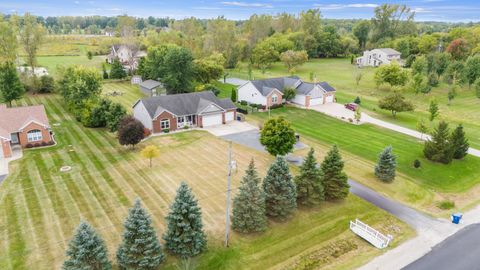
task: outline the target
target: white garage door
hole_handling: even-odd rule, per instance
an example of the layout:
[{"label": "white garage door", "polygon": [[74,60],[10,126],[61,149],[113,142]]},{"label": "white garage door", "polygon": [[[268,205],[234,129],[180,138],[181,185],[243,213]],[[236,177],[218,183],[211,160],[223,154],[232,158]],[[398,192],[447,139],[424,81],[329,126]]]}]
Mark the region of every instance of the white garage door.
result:
[{"label": "white garage door", "polygon": [[332,95],[328,96],[326,98],[326,103],[333,103],[334,101],[334,96]]},{"label": "white garage door", "polygon": [[222,114],[220,113],[218,114],[208,115],[204,115],[202,118],[202,123],[204,127],[218,125],[222,124]]},{"label": "white garage door", "polygon": [[323,97],[321,98],[314,98],[310,100],[310,106],[318,105],[323,104]]},{"label": "white garage door", "polygon": [[228,122],[233,121],[234,119],[234,112],[226,112],[225,115],[225,121]]},{"label": "white garage door", "polygon": [[3,158],[4,155],[3,150],[2,144],[2,140],[0,138],[0,159]]}]

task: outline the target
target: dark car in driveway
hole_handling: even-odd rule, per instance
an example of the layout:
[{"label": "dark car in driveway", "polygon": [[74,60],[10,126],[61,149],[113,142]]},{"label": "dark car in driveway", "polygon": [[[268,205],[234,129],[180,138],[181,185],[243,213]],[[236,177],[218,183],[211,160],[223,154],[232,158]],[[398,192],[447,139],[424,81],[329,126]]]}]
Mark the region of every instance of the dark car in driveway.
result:
[{"label": "dark car in driveway", "polygon": [[356,111],[358,107],[358,104],[354,103],[348,103],[344,105],[345,108],[352,111]]}]

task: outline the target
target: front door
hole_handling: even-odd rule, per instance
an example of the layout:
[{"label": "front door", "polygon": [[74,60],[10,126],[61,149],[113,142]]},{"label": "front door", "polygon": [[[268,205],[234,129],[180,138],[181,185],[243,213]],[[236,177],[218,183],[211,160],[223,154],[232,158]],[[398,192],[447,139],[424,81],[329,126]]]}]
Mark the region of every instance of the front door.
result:
[{"label": "front door", "polygon": [[18,133],[11,133],[11,144],[19,144],[19,140]]}]

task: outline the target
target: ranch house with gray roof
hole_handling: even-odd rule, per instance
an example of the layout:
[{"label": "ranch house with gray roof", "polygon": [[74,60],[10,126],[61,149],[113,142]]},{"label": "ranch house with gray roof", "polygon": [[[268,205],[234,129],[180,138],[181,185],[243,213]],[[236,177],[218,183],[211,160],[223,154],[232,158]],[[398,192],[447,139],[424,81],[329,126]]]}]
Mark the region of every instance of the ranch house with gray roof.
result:
[{"label": "ranch house with gray roof", "polygon": [[296,93],[295,97],[291,101],[291,102],[307,108],[312,106],[335,102],[335,96],[336,90],[326,82],[311,83],[302,81],[299,77],[293,76],[289,77],[283,77],[260,80],[253,80],[246,83],[238,88],[238,101],[245,101],[251,104],[260,104],[266,107],[282,104],[284,102],[283,95],[284,90],[288,88],[294,89]]},{"label": "ranch house with gray roof", "polygon": [[141,122],[148,129],[153,133],[158,133],[177,130],[189,127],[197,127],[201,128],[211,126],[224,124],[234,121],[236,117],[236,107],[229,98],[219,99],[210,91],[199,92],[180,94],[160,96],[145,98],[137,101],[133,106],[133,116]]}]

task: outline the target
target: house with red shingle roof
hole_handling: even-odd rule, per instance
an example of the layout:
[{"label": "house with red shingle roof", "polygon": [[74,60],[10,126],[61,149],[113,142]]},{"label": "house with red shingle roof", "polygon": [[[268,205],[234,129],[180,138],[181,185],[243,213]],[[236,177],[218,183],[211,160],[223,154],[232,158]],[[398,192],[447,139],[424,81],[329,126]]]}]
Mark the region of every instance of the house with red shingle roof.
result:
[{"label": "house with red shingle roof", "polygon": [[49,145],[53,143],[53,139],[45,109],[43,105],[7,108],[5,104],[0,104],[0,157],[11,157],[12,153],[12,146],[19,145],[22,147],[33,147]]}]

